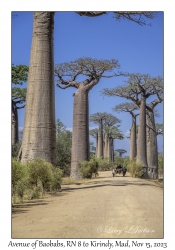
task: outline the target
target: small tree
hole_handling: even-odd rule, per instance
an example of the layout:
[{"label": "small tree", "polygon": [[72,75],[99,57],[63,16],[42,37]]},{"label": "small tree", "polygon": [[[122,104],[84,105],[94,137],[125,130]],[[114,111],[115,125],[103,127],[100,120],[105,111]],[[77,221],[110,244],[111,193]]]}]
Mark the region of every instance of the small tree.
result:
[{"label": "small tree", "polygon": [[[26,98],[26,88],[21,88],[13,87],[12,90],[12,145],[16,144],[18,141],[19,140],[18,135],[18,110],[25,107],[24,102],[25,104]],[[18,65],[14,66],[12,63],[12,84],[18,85],[22,85],[24,81],[25,82],[26,82],[28,78],[28,66],[22,65]]]},{"label": "small tree", "polygon": [[94,138],[96,139],[96,145],[95,154],[97,158],[98,148],[98,128],[93,129],[89,130],[89,134]]},{"label": "small tree", "polygon": [[[119,68],[119,64],[118,61],[113,59],[109,60],[100,60],[88,58],[80,58],[72,62],[67,63],[63,63],[55,65],[55,76],[58,76],[57,86],[62,89],[65,89],[69,87],[73,87],[77,89],[77,90],[74,96],[74,104],[73,127],[72,144],[71,167],[71,178],[75,179],[79,179],[81,176],[77,164],[78,162],[87,161],[89,160],[89,113],[88,94],[91,89],[99,82],[101,78],[110,78],[117,75],[116,73],[110,74],[114,69]],[[87,77],[86,79],[81,81],[77,81],[77,78],[81,76]]]},{"label": "small tree", "polygon": [[120,157],[124,156],[122,155],[125,154],[127,151],[123,149],[116,149],[115,152],[118,153],[119,157]]},{"label": "small tree", "polygon": [[57,119],[56,128],[56,142],[57,146],[56,151],[56,166],[61,167],[59,168],[63,169],[65,174],[68,174],[70,171],[69,167],[71,162],[71,154],[72,136],[72,132],[66,129],[66,126],[59,120],[61,119]]}]

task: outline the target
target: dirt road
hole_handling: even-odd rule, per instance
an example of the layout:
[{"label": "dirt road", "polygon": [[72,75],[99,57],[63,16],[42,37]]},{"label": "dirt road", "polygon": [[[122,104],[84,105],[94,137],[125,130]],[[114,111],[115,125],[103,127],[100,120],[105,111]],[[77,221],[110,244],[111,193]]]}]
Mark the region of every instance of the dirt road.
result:
[{"label": "dirt road", "polygon": [[100,172],[98,178],[89,180],[85,184],[63,185],[61,192],[54,196],[18,205],[13,209],[12,218],[12,238],[49,238],[53,239],[66,238],[154,238],[163,238],[163,189],[157,186],[153,182],[145,180],[130,177],[127,173],[125,177],[119,176],[112,177],[111,171]]}]

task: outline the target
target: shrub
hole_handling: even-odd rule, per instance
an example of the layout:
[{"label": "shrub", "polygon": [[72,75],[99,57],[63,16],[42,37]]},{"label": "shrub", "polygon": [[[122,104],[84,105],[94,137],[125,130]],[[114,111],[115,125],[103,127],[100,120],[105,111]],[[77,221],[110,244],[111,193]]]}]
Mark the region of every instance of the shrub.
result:
[{"label": "shrub", "polygon": [[127,168],[128,172],[129,171],[128,166],[130,164],[130,160],[128,156],[124,161],[123,164],[124,167]]},{"label": "shrub", "polygon": [[42,159],[38,158],[37,159],[30,161],[29,161],[24,164],[20,163],[16,159],[12,159],[12,180],[13,198],[13,202],[21,202],[23,199],[24,195],[29,199],[35,199],[39,198],[41,194],[42,194],[46,191],[59,190],[61,187],[61,180],[63,173],[59,168],[55,168],[49,163]]},{"label": "shrub", "polygon": [[114,159],[114,164],[116,165],[120,165],[118,164],[123,165],[124,161],[124,158],[123,158],[119,156],[115,156]]},{"label": "shrub", "polygon": [[61,183],[63,175],[63,171],[61,169],[54,167],[52,167],[52,176],[51,185],[51,189],[52,191],[56,191],[61,189]]},{"label": "shrub", "polygon": [[136,162],[136,158],[132,160],[129,159],[129,157],[125,159],[123,163],[123,166],[127,168],[127,171],[131,173],[132,177],[142,177],[143,173],[143,171],[142,164]]},{"label": "shrub", "polygon": [[108,157],[107,157],[103,159],[101,158],[96,158],[95,160],[98,162],[99,170],[103,171],[110,170],[112,168],[112,164]]},{"label": "shrub", "polygon": [[28,188],[29,184],[29,181],[28,170],[25,164],[23,164],[18,161],[14,158],[12,158],[12,194],[14,197],[18,197],[22,200],[24,195],[24,191]]},{"label": "shrub", "polygon": [[30,183],[35,186],[37,187],[40,184],[43,192],[49,189],[51,184],[52,178],[52,164],[49,163],[40,158],[36,158],[35,160],[29,161],[28,160],[27,164],[29,171],[29,175]]},{"label": "shrub", "polygon": [[164,158],[163,153],[159,153],[158,156],[158,171],[160,176],[164,175],[163,174],[164,164]]},{"label": "shrub", "polygon": [[12,156],[13,158],[17,158],[21,145],[21,142],[18,141],[16,144],[12,145]]},{"label": "shrub", "polygon": [[78,166],[80,169],[80,173],[83,179],[84,178],[92,178],[92,175],[95,174],[95,175],[98,174],[98,162],[96,160],[92,159],[90,161],[86,161],[79,163],[78,162]]}]

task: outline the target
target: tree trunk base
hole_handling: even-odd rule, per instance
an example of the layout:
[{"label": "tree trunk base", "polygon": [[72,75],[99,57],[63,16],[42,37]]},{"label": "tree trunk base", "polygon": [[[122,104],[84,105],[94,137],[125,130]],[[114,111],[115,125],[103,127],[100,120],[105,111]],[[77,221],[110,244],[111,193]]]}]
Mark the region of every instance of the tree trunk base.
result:
[{"label": "tree trunk base", "polygon": [[158,179],[158,169],[155,167],[149,167],[148,170],[148,178],[151,179]]},{"label": "tree trunk base", "polygon": [[142,167],[143,171],[143,177],[142,175],[143,179],[148,179],[148,167]]},{"label": "tree trunk base", "polygon": [[71,171],[70,178],[73,179],[77,180],[82,179],[82,176],[81,176],[79,167],[77,166],[78,162],[72,162],[71,165]]}]

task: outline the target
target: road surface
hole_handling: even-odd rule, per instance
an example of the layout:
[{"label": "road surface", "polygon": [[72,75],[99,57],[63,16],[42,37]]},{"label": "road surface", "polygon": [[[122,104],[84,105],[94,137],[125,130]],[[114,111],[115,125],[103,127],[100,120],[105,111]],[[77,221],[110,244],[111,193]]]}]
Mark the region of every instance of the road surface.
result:
[{"label": "road surface", "polygon": [[35,200],[19,205],[14,206],[12,216],[12,238],[35,238],[39,239],[46,238],[56,239],[93,238],[116,238],[163,238],[163,188],[157,186],[154,182],[130,177],[128,172],[125,177],[119,175],[112,177],[112,171],[99,172],[99,177],[89,180],[83,184],[62,185],[62,192],[58,192],[56,196],[51,196],[43,199]]}]

